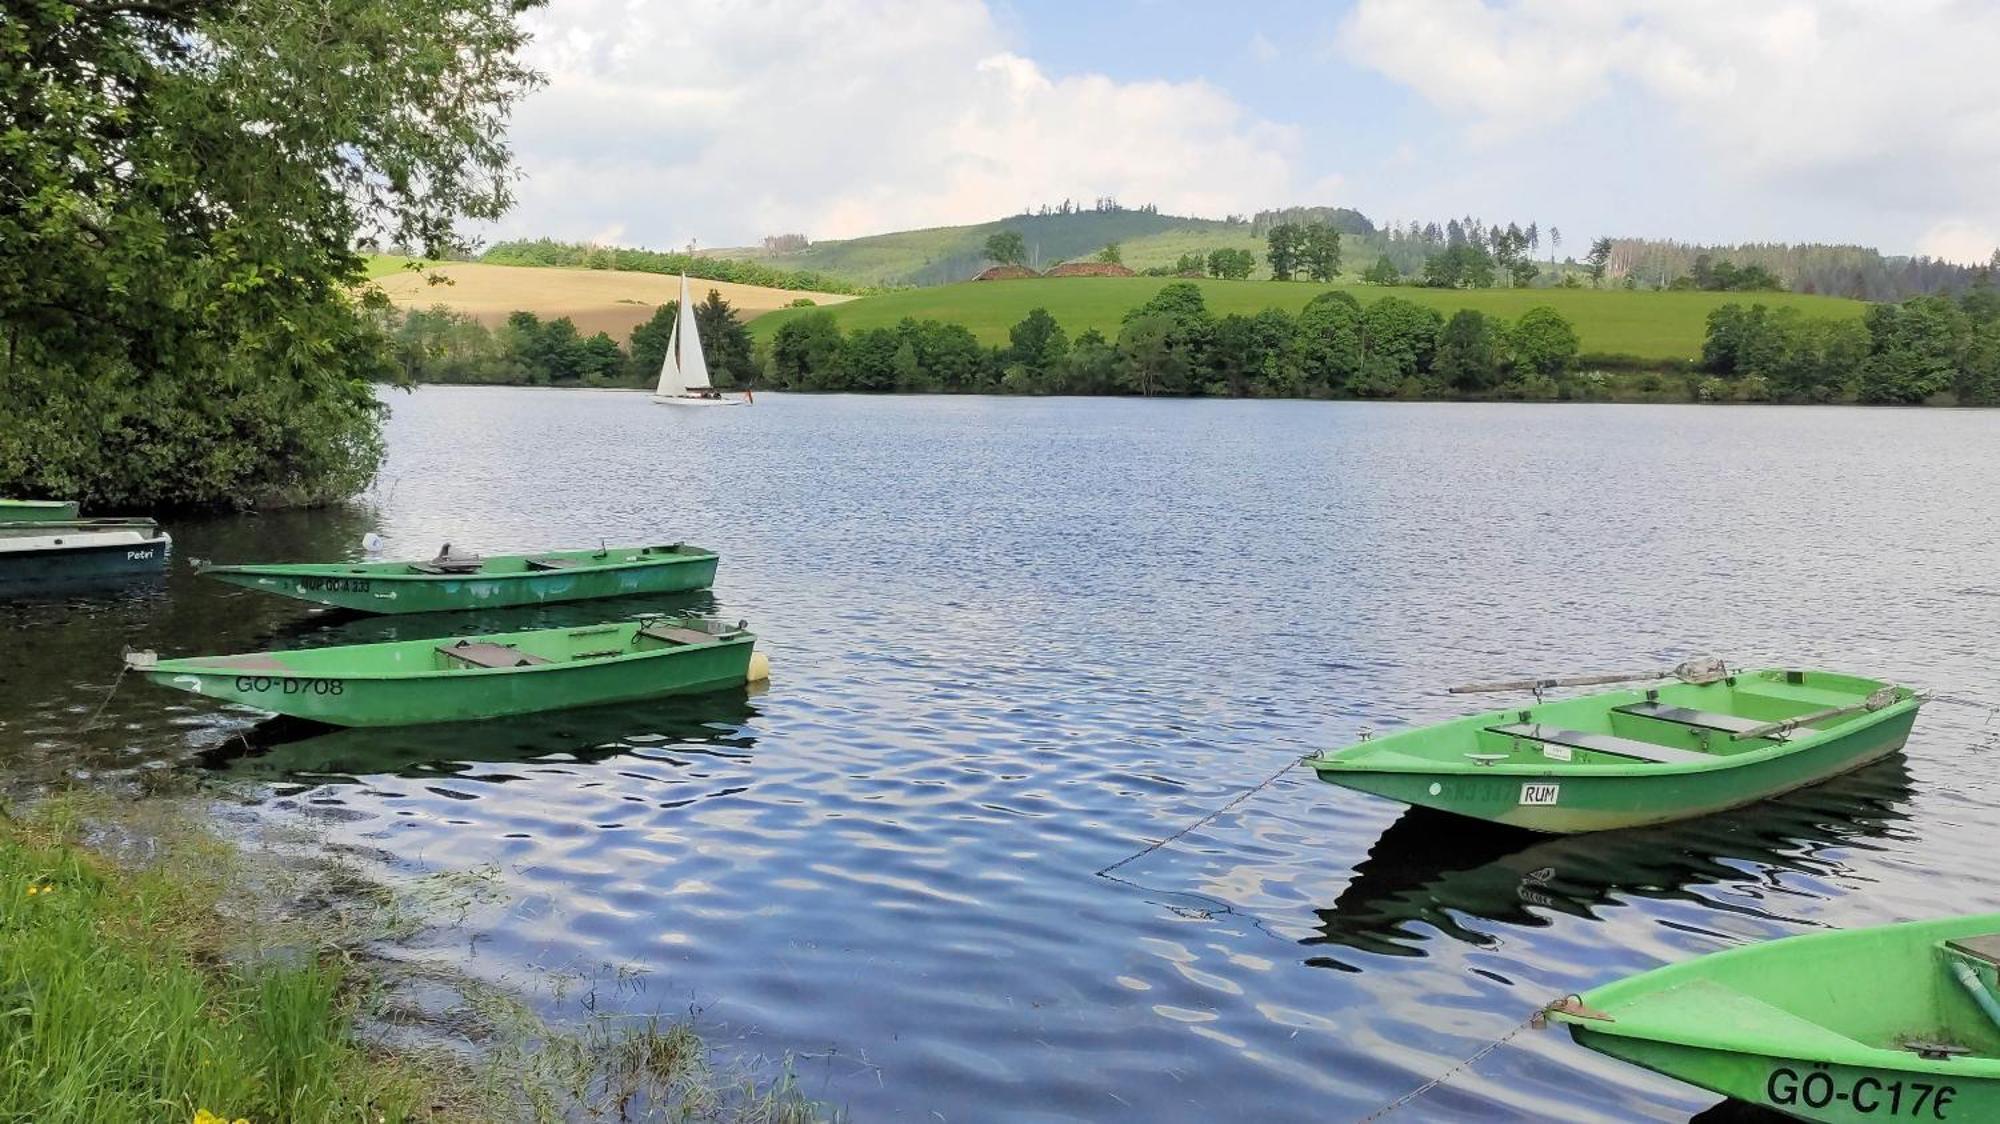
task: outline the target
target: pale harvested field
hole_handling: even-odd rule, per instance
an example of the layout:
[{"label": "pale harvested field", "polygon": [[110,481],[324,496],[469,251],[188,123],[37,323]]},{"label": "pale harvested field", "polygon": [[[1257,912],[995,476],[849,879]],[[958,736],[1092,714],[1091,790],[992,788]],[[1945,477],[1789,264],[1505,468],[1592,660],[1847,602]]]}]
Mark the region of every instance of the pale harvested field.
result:
[{"label": "pale harvested field", "polygon": [[[422,273],[400,271],[376,278],[375,283],[400,307],[429,308],[440,304],[473,316],[490,326],[499,325],[515,310],[528,310],[547,320],[568,315],[586,337],[603,330],[623,344],[634,327],[650,318],[657,306],[678,298],[679,277],[640,272],[494,265],[457,262],[438,265]],[[845,295],[778,289],[689,278],[692,297],[701,302],[713,288],[747,320],[805,297],[822,306],[856,299]],[[429,284],[426,277],[439,272],[451,279],[449,284]]]}]

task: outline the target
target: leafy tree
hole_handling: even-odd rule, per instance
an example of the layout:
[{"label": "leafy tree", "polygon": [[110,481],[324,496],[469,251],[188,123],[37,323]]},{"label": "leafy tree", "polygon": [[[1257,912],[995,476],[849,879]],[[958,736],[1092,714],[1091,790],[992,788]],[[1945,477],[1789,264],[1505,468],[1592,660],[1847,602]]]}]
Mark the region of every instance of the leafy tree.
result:
[{"label": "leafy tree", "polygon": [[1587,271],[1594,286],[1600,285],[1604,277],[1613,248],[1612,240],[1608,237],[1600,237],[1592,243],[1591,248],[1586,258]]},{"label": "leafy tree", "polygon": [[1158,314],[1167,317],[1173,324],[1173,343],[1192,369],[1205,365],[1215,321],[1207,309],[1199,286],[1189,281],[1176,281],[1164,285],[1147,301],[1126,313],[1123,319],[1128,324],[1137,319]]},{"label": "leafy tree", "polygon": [[1304,394],[1303,350],[1295,321],[1281,309],[1268,308],[1259,312],[1251,320],[1245,368],[1248,376],[1248,392],[1261,397],[1295,397]]},{"label": "leafy tree", "polygon": [[1050,376],[1051,392],[1077,394],[1109,394],[1120,388],[1119,379],[1121,371],[1119,351],[1097,330],[1092,328],[1079,335]]},{"label": "leafy tree", "polygon": [[596,382],[615,381],[626,365],[626,356],[615,341],[608,333],[600,331],[582,342],[580,373],[585,380]]},{"label": "leafy tree", "polygon": [[1532,259],[1524,256],[1515,259],[1508,267],[1511,281],[1514,287],[1521,288],[1529,287],[1540,271]]},{"label": "leafy tree", "polygon": [[1398,285],[1403,281],[1402,275],[1388,255],[1384,254],[1378,257],[1375,263],[1363,273],[1362,280],[1367,283],[1388,286]]},{"label": "leafy tree", "polygon": [[694,316],[712,382],[719,387],[739,387],[751,385],[757,371],[752,340],[748,329],[728,302],[721,297],[718,290],[711,288],[706,299],[696,306]]},{"label": "leafy tree", "polygon": [[1122,264],[1122,254],[1119,242],[1112,241],[1106,244],[1095,256],[1095,260],[1105,263]]},{"label": "leafy tree", "polygon": [[1321,293],[1308,302],[1297,318],[1296,329],[1302,373],[1308,392],[1338,393],[1360,373],[1364,352],[1363,311],[1358,301],[1349,293],[1336,291]]},{"label": "leafy tree", "polygon": [[1270,228],[1267,234],[1267,258],[1275,280],[1290,281],[1301,266],[1302,230],[1292,223],[1280,223]]},{"label": "leafy tree", "polygon": [[1501,321],[1470,309],[1457,312],[1446,324],[1440,335],[1432,369],[1434,374],[1447,385],[1463,393],[1475,394],[1489,391],[1498,386],[1503,379],[1507,348],[1506,331]]},{"label": "leafy tree", "polygon": [[1341,234],[1330,225],[1320,221],[1304,226],[1297,237],[1298,255],[1301,265],[1311,281],[1329,282],[1339,273],[1341,257]]},{"label": "leafy tree", "polygon": [[659,305],[648,320],[634,327],[629,337],[629,366],[635,378],[643,381],[657,378],[664,362],[678,315],[678,300]]},{"label": "leafy tree", "polygon": [[1552,378],[1567,370],[1573,364],[1579,348],[1579,337],[1567,320],[1549,306],[1539,306],[1524,312],[1510,333],[1514,363],[1519,367],[1530,372]]},{"label": "leafy tree", "polygon": [[1066,333],[1045,308],[1037,307],[1010,329],[1010,346],[1007,350],[1007,360],[1020,364],[1037,375],[1047,372],[1057,364],[1068,349],[1069,344]]},{"label": "leafy tree", "polygon": [[1955,386],[1970,338],[1970,321],[1955,303],[1944,297],[1916,297],[1899,305],[1881,304],[1872,306],[1863,317],[1870,337],[1870,352],[1861,369],[1858,387],[1859,400],[1866,403],[1917,404]]},{"label": "leafy tree", "polygon": [[1119,387],[1125,391],[1146,396],[1184,393],[1194,366],[1184,341],[1182,326],[1173,315],[1162,312],[1147,312],[1126,320],[1117,342]]},{"label": "leafy tree", "polygon": [[1494,263],[1491,255],[1483,245],[1467,240],[1450,245],[1426,259],[1422,284],[1428,287],[1445,288],[1483,288],[1492,286],[1494,275]]},{"label": "leafy tree", "polygon": [[1221,248],[1210,252],[1207,258],[1208,273],[1218,278],[1239,280],[1248,278],[1256,263],[1255,255],[1251,251],[1239,248]]},{"label": "leafy tree", "polygon": [[896,356],[904,341],[896,331],[886,328],[860,329],[849,335],[840,346],[836,363],[838,377],[837,390],[876,393],[894,390],[897,384]]},{"label": "leafy tree", "polygon": [[524,5],[477,0],[355,0],[333,5],[276,0],[19,0],[0,16],[0,274],[0,395],[9,419],[0,429],[0,493],[60,494],[103,505],[253,505],[334,501],[365,487],[381,459],[380,407],[369,382],[394,378],[398,367],[381,300],[350,295],[365,273],[356,242],[378,237],[434,257],[454,249],[457,220],[497,218],[509,201],[504,113],[534,80],[514,59]]},{"label": "leafy tree", "polygon": [[1396,393],[1404,382],[1429,370],[1443,324],[1443,317],[1437,311],[1394,296],[1385,296],[1367,307],[1363,314],[1363,351],[1360,376],[1351,389],[1366,397],[1385,397]]},{"label": "leafy tree", "polygon": [[987,258],[999,264],[1009,264],[1022,265],[1027,261],[1027,248],[1022,234],[1014,230],[1002,230],[989,235],[985,240],[984,251]]},{"label": "leafy tree", "polygon": [[838,367],[843,341],[837,320],[831,312],[821,310],[799,316],[782,324],[773,335],[771,343],[772,373],[777,384],[785,388],[817,390],[838,389],[839,375]]}]

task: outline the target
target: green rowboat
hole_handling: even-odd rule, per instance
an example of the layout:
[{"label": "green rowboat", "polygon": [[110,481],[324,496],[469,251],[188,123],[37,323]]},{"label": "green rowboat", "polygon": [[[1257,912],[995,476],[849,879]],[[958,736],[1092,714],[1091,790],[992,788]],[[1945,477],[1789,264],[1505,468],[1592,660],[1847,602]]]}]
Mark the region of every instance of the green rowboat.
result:
[{"label": "green rowboat", "polygon": [[712,585],[719,556],[699,547],[675,544],[483,557],[452,555],[448,546],[434,560],[328,564],[204,565],[203,574],[235,585],[333,607],[379,614],[396,614],[508,607],[574,600],[692,591]]},{"label": "green rowboat", "polygon": [[1834,672],[1769,669],[1730,674],[1716,664],[1714,672],[1652,689],[1628,689],[1480,714],[1370,740],[1307,759],[1323,780],[1403,802],[1543,832],[1569,833],[1659,824],[1745,805],[1856,769],[1902,748],[1925,696],[1908,688]]},{"label": "green rowboat", "polygon": [[29,522],[71,521],[78,519],[79,504],[74,501],[0,499],[0,523]]},{"label": "green rowboat", "polygon": [[160,685],[285,715],[340,726],[394,726],[476,720],[714,690],[767,678],[769,664],[753,651],[755,636],[742,628],[709,622],[649,620],[512,633],[163,660],[148,651],[127,654],[127,667]]},{"label": "green rowboat", "polygon": [[1706,1089],[1809,1121],[2000,1121],[2000,992],[1996,992],[1996,966],[2000,966],[2000,913],[1792,937],[1717,953],[1617,981],[1552,1006],[1546,1018],[1567,1025],[1577,1043]]}]

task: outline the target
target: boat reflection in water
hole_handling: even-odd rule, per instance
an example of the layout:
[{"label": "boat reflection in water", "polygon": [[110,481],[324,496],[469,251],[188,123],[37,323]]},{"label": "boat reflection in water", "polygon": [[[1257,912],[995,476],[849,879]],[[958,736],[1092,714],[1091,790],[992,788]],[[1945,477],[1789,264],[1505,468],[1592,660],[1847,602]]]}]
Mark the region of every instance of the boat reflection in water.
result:
[{"label": "boat reflection in water", "polygon": [[747,758],[756,741],[747,724],[760,713],[752,701],[766,689],[761,683],[697,695],[677,696],[644,703],[548,712],[492,721],[400,727],[342,729],[286,717],[268,719],[201,755],[203,765],[233,779],[260,780],[298,788],[355,783],[368,776],[449,777],[477,773],[482,782],[502,783],[514,778],[479,766],[536,762],[590,764],[642,751],[659,760],[679,754]]},{"label": "boat reflection in water", "polygon": [[[1739,900],[1703,896],[1698,888],[1750,879],[1743,864],[1807,873],[1826,873],[1838,860],[1818,857],[1825,849],[1860,847],[1895,831],[1911,792],[1907,764],[1896,755],[1855,772],[1751,807],[1660,827],[1561,837],[1542,835],[1419,808],[1411,809],[1384,831],[1331,908],[1317,911],[1319,932],[1302,943],[1340,946],[1376,954],[1422,956],[1429,929],[1474,945],[1492,945],[1495,938],[1466,927],[1461,918],[1473,917],[1519,926],[1547,926],[1550,912],[1590,918],[1597,907],[1628,897],[1688,900],[1710,909],[1775,917]],[[1328,955],[1311,962],[1350,971],[1354,966]]]}]

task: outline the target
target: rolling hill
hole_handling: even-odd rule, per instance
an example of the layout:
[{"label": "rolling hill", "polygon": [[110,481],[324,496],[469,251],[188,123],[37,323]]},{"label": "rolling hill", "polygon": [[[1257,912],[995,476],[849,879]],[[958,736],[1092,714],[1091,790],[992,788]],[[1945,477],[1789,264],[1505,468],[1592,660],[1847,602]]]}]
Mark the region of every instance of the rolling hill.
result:
[{"label": "rolling hill", "polygon": [[[420,272],[403,267],[407,260],[384,257],[371,261],[369,271],[376,285],[400,308],[429,308],[441,305],[472,316],[493,327],[517,310],[530,311],[547,320],[568,315],[585,337],[603,330],[622,343],[634,327],[651,317],[657,306],[678,298],[679,278],[644,272],[492,265],[466,262],[437,263]],[[697,301],[715,288],[747,321],[804,297],[824,306],[854,299],[849,296],[700,280],[690,282]],[[448,284],[431,285],[427,278],[438,273],[450,279]]]},{"label": "rolling hill", "polygon": [[752,260],[782,268],[818,271],[880,286],[931,286],[967,280],[990,263],[982,251],[987,236],[1005,229],[1020,232],[1030,251],[1030,263],[1044,268],[1062,261],[1092,255],[1113,241],[1121,245],[1124,263],[1135,269],[1172,264],[1180,254],[1229,246],[1255,250],[1262,260],[1263,241],[1248,223],[1169,216],[1134,209],[1043,215],[1018,215],[988,223],[907,231],[817,243],[801,251],[774,253],[758,248],[721,248],[704,251],[707,256]]},{"label": "rolling hill", "polygon": [[[1365,305],[1390,294],[1450,313],[1466,307],[1510,319],[1535,306],[1552,306],[1577,328],[1584,353],[1625,355],[1650,360],[1690,360],[1699,358],[1709,311],[1728,302],[1797,308],[1808,315],[1858,318],[1867,305],[1855,300],[1787,293],[1668,292],[1576,289],[1495,289],[1449,290],[1351,284],[1330,286],[1293,282],[1197,280],[1209,309],[1215,314],[1252,313],[1274,307],[1296,312],[1316,294],[1331,289],[1347,290]],[[892,326],[905,317],[961,323],[986,344],[1006,344],[1009,328],[1036,307],[1046,308],[1072,337],[1091,327],[1115,338],[1123,315],[1170,281],[1163,278],[1061,278],[962,283],[867,296],[829,310],[846,330]],[[811,310],[783,309],[752,323],[753,336],[767,340],[785,320]]]}]

